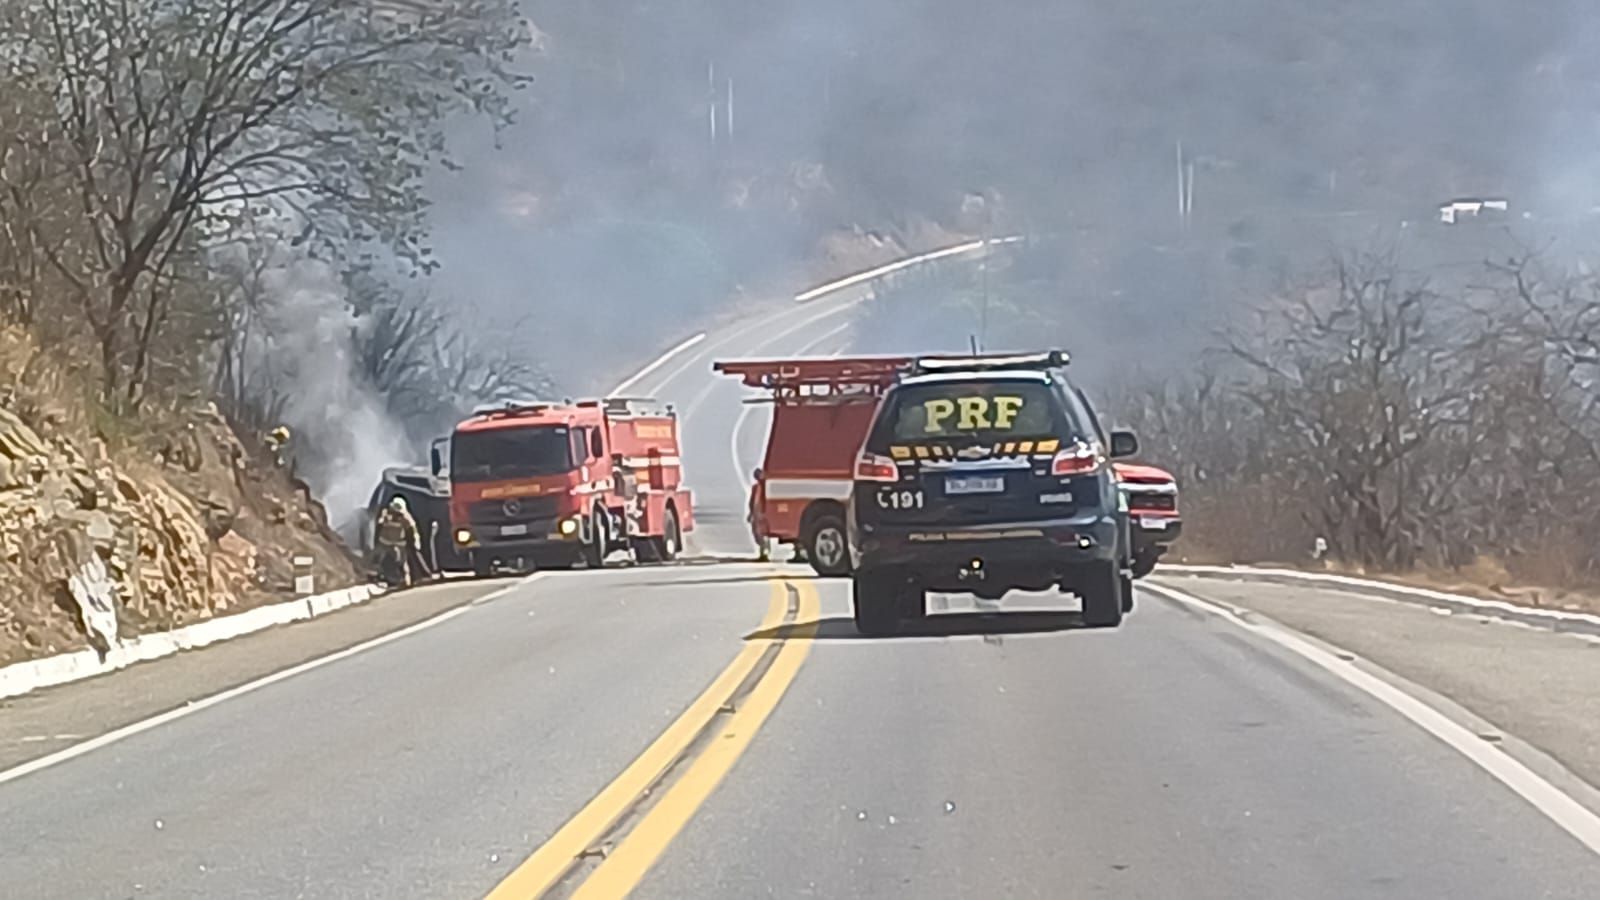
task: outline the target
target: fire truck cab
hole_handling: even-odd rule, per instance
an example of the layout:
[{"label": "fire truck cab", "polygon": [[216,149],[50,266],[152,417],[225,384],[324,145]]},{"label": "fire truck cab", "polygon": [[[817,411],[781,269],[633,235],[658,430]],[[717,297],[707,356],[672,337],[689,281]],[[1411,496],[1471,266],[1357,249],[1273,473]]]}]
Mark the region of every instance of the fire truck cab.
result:
[{"label": "fire truck cab", "polygon": [[691,492],[683,486],[677,413],[646,399],[611,398],[573,403],[515,402],[481,409],[456,427],[449,442],[450,521],[456,546],[471,559],[474,574],[483,578],[502,568],[569,568],[579,563],[598,568],[613,551],[628,550],[641,563],[673,560],[683,548],[683,535],[694,528]]},{"label": "fire truck cab", "polygon": [[910,357],[859,357],[851,358],[795,358],[776,360],[732,360],[713,363],[717,372],[740,378],[745,385],[768,392],[747,402],[773,404],[771,426],[759,479],[752,487],[752,529],[758,541],[768,540],[795,546],[821,576],[843,576],[851,571],[845,524],[846,504],[850,498],[855,461],[883,394],[899,372],[912,361]]}]

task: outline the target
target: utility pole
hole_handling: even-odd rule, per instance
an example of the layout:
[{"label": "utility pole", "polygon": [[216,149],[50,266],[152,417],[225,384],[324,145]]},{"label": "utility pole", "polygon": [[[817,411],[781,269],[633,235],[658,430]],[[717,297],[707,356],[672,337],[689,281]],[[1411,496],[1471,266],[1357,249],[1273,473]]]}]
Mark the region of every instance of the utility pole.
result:
[{"label": "utility pole", "polygon": [[992,247],[990,235],[992,229],[991,214],[986,202],[984,213],[983,244],[983,253],[980,265],[982,299],[981,297],[979,340],[980,345],[986,345],[987,337],[987,326],[990,298],[989,264]]},{"label": "utility pole", "polygon": [[728,75],[726,85],[726,109],[725,130],[726,138],[731,148],[734,132],[734,81],[731,75]]},{"label": "utility pole", "polygon": [[1176,142],[1176,152],[1178,183],[1178,210],[1180,227],[1186,230],[1192,217],[1193,195],[1195,172],[1195,163],[1185,157],[1181,139]]},{"label": "utility pole", "polygon": [[1184,225],[1186,217],[1186,201],[1187,193],[1186,188],[1185,163],[1181,139],[1176,142],[1176,153],[1178,184],[1178,214],[1180,226]]},{"label": "utility pole", "polygon": [[717,120],[717,96],[714,60],[709,60],[708,65],[708,113],[710,144],[714,152],[716,146],[718,129]]}]

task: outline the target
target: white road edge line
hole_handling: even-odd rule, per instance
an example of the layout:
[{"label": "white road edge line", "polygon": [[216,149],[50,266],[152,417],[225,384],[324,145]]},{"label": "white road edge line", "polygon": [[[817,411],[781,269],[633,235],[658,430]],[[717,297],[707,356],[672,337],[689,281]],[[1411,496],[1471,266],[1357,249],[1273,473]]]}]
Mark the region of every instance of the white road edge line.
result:
[{"label": "white road edge line", "polygon": [[[982,248],[986,242],[980,239],[903,258],[877,267],[816,286],[796,295],[795,300],[803,303],[920,264]],[[777,313],[748,320],[728,333],[718,335],[713,343],[717,346],[725,346],[774,320],[783,318],[788,313]],[[652,364],[623,383],[613,394],[630,387],[666,360],[700,341],[705,335],[701,335],[673,349]],[[695,359],[690,359],[660,380],[651,392],[658,394],[668,385],[695,365]],[[988,239],[987,243],[996,246],[1014,243],[1026,239],[1022,234]],[[850,307],[865,301],[868,297],[858,297],[834,309]]]},{"label": "white road edge line", "polygon": [[428,629],[471,611],[474,607],[503,596],[542,577],[542,573],[535,573],[512,584],[403,628],[332,653],[306,661],[145,719],[134,722],[63,749],[0,771],[0,785],[71,760],[96,750],[296,676]]},{"label": "white road edge line", "polygon": [[801,303],[923,263],[980,249],[986,245],[995,246],[1012,243],[1023,240],[1022,234],[975,240],[890,262],[810,289],[795,295],[794,300]]},{"label": "white road edge line", "polygon": [[705,332],[700,332],[670,349],[630,377],[618,385],[611,391],[611,395],[617,396],[628,390],[635,384],[664,364],[681,353],[705,340],[709,335]]},{"label": "white road edge line", "polygon": [[1280,625],[1248,621],[1224,606],[1166,586],[1141,584],[1143,589],[1192,608],[1215,615],[1232,624],[1291,651],[1379,701],[1483,769],[1595,853],[1600,855],[1600,816],[1508,754],[1423,701],[1331,652],[1314,644]]},{"label": "white road edge line", "polygon": [[1567,610],[1523,606],[1503,601],[1489,600],[1462,594],[1361,577],[1269,567],[1162,564],[1161,571],[1171,574],[1204,576],[1209,575],[1270,579],[1279,578],[1334,587],[1350,588],[1358,593],[1379,591],[1464,606],[1491,613],[1542,619],[1551,622],[1573,622],[1600,627],[1600,616]]}]

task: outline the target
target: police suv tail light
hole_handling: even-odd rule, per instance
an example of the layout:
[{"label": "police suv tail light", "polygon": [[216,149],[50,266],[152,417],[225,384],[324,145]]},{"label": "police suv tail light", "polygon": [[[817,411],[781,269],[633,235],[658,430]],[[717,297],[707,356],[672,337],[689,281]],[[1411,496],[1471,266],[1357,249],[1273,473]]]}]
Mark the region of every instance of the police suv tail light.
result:
[{"label": "police suv tail light", "polygon": [[1104,463],[1104,456],[1097,446],[1076,441],[1061,450],[1053,457],[1051,469],[1052,474],[1058,476],[1070,476],[1088,474],[1097,470]]},{"label": "police suv tail light", "polygon": [[858,480],[882,482],[897,482],[899,478],[898,468],[892,459],[874,454],[862,454],[858,459],[855,470],[855,476]]}]

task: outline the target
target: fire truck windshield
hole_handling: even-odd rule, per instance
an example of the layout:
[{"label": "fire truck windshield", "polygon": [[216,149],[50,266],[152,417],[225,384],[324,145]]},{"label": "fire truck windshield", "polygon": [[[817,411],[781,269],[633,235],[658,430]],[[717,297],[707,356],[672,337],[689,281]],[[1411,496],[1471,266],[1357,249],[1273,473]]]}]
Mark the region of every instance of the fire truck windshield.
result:
[{"label": "fire truck windshield", "polygon": [[568,428],[559,426],[538,426],[457,433],[452,440],[451,478],[459,482],[490,481],[511,478],[560,473],[571,470],[574,464]]}]

